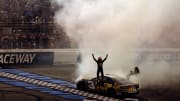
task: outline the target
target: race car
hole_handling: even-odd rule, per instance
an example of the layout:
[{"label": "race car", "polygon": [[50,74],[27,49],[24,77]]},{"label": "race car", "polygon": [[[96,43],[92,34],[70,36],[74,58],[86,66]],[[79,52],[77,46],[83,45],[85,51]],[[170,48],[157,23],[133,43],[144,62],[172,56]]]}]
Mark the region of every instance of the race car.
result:
[{"label": "race car", "polygon": [[83,79],[77,82],[77,89],[84,91],[86,91],[102,94],[107,96],[116,97],[118,96],[121,97],[135,95],[139,93],[139,84],[136,84],[129,81],[125,79],[118,77],[111,76],[107,75],[109,76],[104,76],[103,80],[100,79],[96,77],[88,80],[89,79]]}]

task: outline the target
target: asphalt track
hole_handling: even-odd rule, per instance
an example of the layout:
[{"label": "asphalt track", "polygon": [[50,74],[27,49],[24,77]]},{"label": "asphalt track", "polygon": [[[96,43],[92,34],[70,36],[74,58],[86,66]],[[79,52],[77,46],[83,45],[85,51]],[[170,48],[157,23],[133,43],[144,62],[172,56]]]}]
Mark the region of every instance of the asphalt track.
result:
[{"label": "asphalt track", "polygon": [[[88,98],[79,97],[72,96],[68,93],[63,93],[58,91],[48,92],[53,90],[46,87],[45,88],[32,86],[32,85],[23,84],[18,79],[18,83],[17,81],[11,81],[13,80],[8,81],[8,79],[1,78],[0,81],[0,101],[12,101],[12,99],[18,99],[14,101],[25,101],[24,99],[26,99],[26,101],[60,101],[85,100],[91,100]],[[152,101],[179,101],[180,97],[180,81],[179,83],[180,78],[177,77],[174,81],[176,81],[175,83],[172,81],[168,81],[173,84],[173,86],[169,85],[165,86],[149,86],[151,87],[141,89],[139,96],[134,97],[130,98],[121,99],[121,100],[132,101],[147,101],[145,100]],[[19,72],[19,69],[24,71],[24,73],[20,73],[21,76],[27,76],[27,72],[31,74],[36,75],[34,79],[37,78],[37,75],[40,76],[40,79],[50,79],[48,78],[54,79],[50,81],[58,82],[56,80],[64,81],[67,83],[66,81],[73,81],[75,66],[44,66],[40,67],[36,66],[21,66],[18,69]],[[68,82],[71,87],[75,87],[74,83],[70,82]],[[13,70],[13,72],[16,71],[14,74],[18,74],[16,70]],[[65,97],[59,96],[57,95],[61,94]],[[39,90],[42,90],[45,89],[45,92]],[[27,87],[22,87],[22,85],[26,86]],[[47,75],[42,77],[42,75]],[[11,82],[16,82],[15,84]]]},{"label": "asphalt track", "polygon": [[[40,92],[45,93],[52,95],[61,97],[65,99],[72,100],[79,100],[92,99],[108,101],[119,101],[119,99],[106,97],[101,95],[91,93],[77,90],[75,86],[76,85],[72,83],[67,81],[61,80],[56,79],[40,75],[26,72],[21,70],[13,69],[1,69],[0,74],[0,82],[18,87],[20,87],[31,90],[35,90]],[[30,95],[36,97],[38,101],[41,99],[34,95]]]},{"label": "asphalt track", "polygon": [[[140,94],[137,96],[135,98],[141,101],[145,100],[152,101],[180,101],[180,74],[174,73],[171,74],[166,76],[167,79],[168,77],[168,81],[164,82],[163,82],[159,85],[151,85],[140,89]],[[72,65],[63,65],[59,66],[41,66],[43,67],[34,66],[33,67],[34,68],[26,68],[23,66],[22,65],[20,69],[31,72],[36,73],[43,75],[47,75],[51,77],[53,77],[70,81],[74,81],[75,73],[75,69],[76,67]],[[27,66],[30,67],[32,67],[32,66]],[[178,72],[177,70],[176,72]]]},{"label": "asphalt track", "polygon": [[[60,85],[57,84],[61,84],[62,85],[58,88],[62,88],[64,86],[69,87],[74,88],[74,84],[73,84],[69,82],[55,79],[39,75],[26,72],[14,69],[2,69],[0,73],[0,82],[4,84],[11,85],[15,87],[17,87],[27,89],[31,91],[36,91],[47,94],[55,96],[66,99],[76,100],[80,100],[84,99],[83,97],[75,95],[68,93],[65,92],[65,87],[63,89],[63,90],[54,89],[52,88]],[[28,94],[21,91],[16,91],[18,90],[12,91],[11,89],[9,90],[1,90],[2,96],[4,92],[5,93],[15,93],[19,95],[20,94],[28,95],[37,99],[37,101],[41,101],[42,98],[35,94]]]},{"label": "asphalt track", "polygon": [[51,95],[50,94],[42,93],[38,91],[33,90],[25,89],[24,88],[15,86],[2,83],[0,83],[1,90],[0,91],[0,101],[69,101],[71,100],[63,99],[63,98]]}]

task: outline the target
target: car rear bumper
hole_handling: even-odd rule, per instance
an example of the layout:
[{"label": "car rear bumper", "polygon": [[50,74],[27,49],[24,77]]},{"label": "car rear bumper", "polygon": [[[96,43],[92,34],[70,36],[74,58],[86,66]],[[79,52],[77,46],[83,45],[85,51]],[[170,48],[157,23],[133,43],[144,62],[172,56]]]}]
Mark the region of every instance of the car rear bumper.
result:
[{"label": "car rear bumper", "polygon": [[136,92],[122,92],[122,95],[125,96],[131,96],[139,94],[139,90]]},{"label": "car rear bumper", "polygon": [[135,91],[137,92],[133,92],[123,91],[122,90],[116,95],[121,96],[131,96],[139,94],[139,90]]}]

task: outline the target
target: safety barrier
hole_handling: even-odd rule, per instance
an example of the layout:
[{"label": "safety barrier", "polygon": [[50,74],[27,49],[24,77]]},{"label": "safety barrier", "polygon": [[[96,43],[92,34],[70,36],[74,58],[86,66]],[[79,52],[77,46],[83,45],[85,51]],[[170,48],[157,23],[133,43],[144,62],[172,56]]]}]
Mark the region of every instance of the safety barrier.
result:
[{"label": "safety barrier", "polygon": [[0,64],[3,65],[50,65],[67,64],[76,64],[79,52],[77,49],[6,49],[8,50],[4,49],[6,50],[0,50]]},{"label": "safety barrier", "polygon": [[[79,56],[80,58],[80,53],[78,49],[3,49],[5,50],[0,50],[0,64],[5,65],[10,65],[19,64],[17,65],[26,64],[33,64],[37,65],[38,64],[42,65],[49,64],[47,65],[70,64],[76,64],[78,61]],[[173,49],[137,49],[129,51],[129,53],[128,55],[136,56],[137,58],[136,62],[140,63],[143,61],[147,61],[151,62],[156,61],[154,62],[161,61],[171,62],[174,64],[176,63],[178,66],[180,63],[179,64],[180,58],[180,49],[176,49],[172,48]],[[89,54],[91,54],[90,52]],[[137,56],[138,54],[138,58]]]}]

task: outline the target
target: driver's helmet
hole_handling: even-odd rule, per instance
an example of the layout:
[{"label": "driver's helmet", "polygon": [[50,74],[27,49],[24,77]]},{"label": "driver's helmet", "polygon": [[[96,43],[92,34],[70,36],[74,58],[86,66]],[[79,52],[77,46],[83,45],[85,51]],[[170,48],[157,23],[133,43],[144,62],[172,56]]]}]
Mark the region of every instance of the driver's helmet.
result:
[{"label": "driver's helmet", "polygon": [[98,60],[101,61],[102,61],[102,57],[98,57]]},{"label": "driver's helmet", "polygon": [[136,66],[134,69],[134,71],[136,74],[140,73],[139,68]]}]

